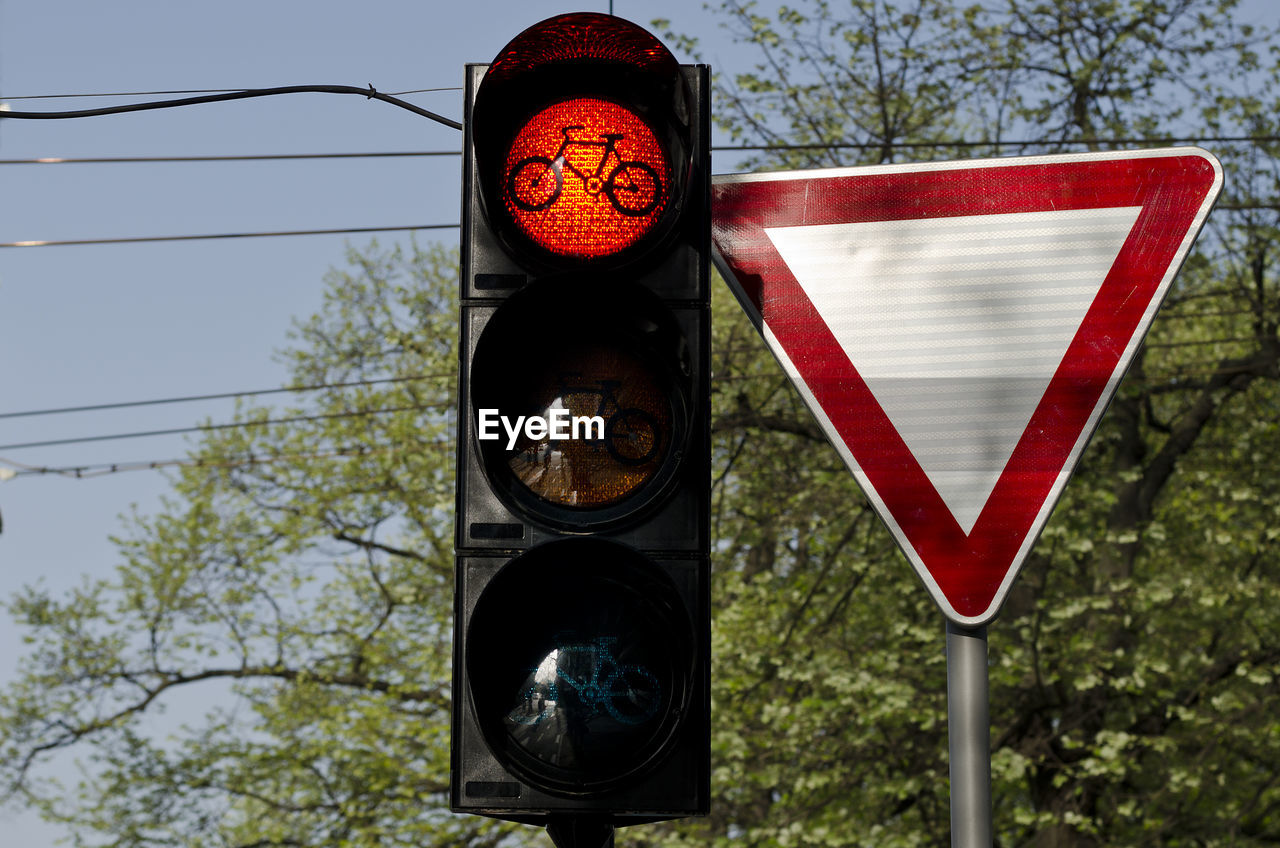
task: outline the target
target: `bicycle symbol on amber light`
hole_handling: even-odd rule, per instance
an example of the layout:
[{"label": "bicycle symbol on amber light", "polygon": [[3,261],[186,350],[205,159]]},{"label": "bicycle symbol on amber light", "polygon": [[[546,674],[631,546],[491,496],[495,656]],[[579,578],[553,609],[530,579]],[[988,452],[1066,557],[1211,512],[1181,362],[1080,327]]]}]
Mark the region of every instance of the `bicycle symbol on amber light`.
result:
[{"label": "bicycle symbol on amber light", "polygon": [[[622,133],[602,133],[599,141],[575,137],[570,133],[585,129],[582,124],[559,127],[564,139],[553,156],[534,155],[519,160],[509,174],[507,186],[508,195],[517,207],[526,211],[540,211],[551,207],[562,196],[566,170],[580,179],[587,194],[596,197],[603,193],[615,210],[626,216],[641,217],[650,214],[657,207],[661,194],[661,179],[654,168],[641,161],[623,161],[616,144],[626,136]],[[565,154],[571,148],[598,147],[604,150],[594,171],[582,171]]]},{"label": "bicycle symbol on amber light", "polygon": [[616,396],[623,384],[621,380],[582,381],[572,386],[569,378],[582,378],[579,374],[564,372],[558,375],[558,395],[566,403],[572,398],[599,398],[592,415],[604,419],[603,438],[583,440],[594,446],[602,446],[611,458],[622,465],[633,466],[642,465],[656,459],[663,444],[661,437],[662,429],[657,418],[640,407],[623,407]]}]

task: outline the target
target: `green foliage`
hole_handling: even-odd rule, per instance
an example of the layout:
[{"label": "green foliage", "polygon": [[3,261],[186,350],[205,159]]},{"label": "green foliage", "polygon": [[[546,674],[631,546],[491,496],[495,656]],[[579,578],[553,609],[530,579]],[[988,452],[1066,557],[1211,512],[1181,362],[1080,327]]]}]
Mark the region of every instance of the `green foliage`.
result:
[{"label": "green foliage", "polygon": [[[862,0],[802,2],[770,12],[731,0],[721,5],[728,30],[758,53],[758,67],[720,80],[717,118],[733,138],[751,144],[857,145],[764,151],[754,165],[834,164],[1108,146],[1107,138],[1209,132],[1271,139],[1221,146],[1228,188],[990,634],[994,820],[999,845],[1259,845],[1280,840],[1280,388],[1279,59],[1275,35],[1232,25],[1232,3],[1215,0]],[[351,254],[351,270],[331,275],[324,309],[298,326],[286,357],[297,385],[331,385],[295,409],[242,408],[244,427],[210,432],[174,479],[172,498],[157,515],[136,516],[120,539],[116,572],[60,598],[32,588],[7,604],[31,635],[21,681],[0,695],[0,784],[9,797],[72,825],[82,846],[220,846],[546,845],[537,831],[447,813],[456,272],[450,252],[373,248]],[[619,844],[796,846],[949,844],[943,621],[735,302],[719,286],[714,311],[713,807],[709,818],[623,830]],[[87,775],[78,787],[52,785],[45,767],[55,757],[78,757]]]},{"label": "green foliage", "polygon": [[[122,561],[114,573],[62,600],[33,589],[10,603],[9,611],[33,633],[22,681],[0,697],[0,776],[7,790],[75,828],[78,845],[415,845],[436,840],[482,841],[493,827],[447,815],[452,589],[452,439],[456,377],[456,258],[452,251],[382,250],[351,253],[352,272],[331,274],[325,308],[296,329],[297,347],[285,353],[299,386],[330,385],[303,407],[273,411],[245,406],[238,417],[249,426],[211,431],[176,477],[164,512],[136,518],[118,543]],[[73,793],[40,780],[39,765],[68,747],[87,762],[89,776]],[[185,720],[157,738],[152,713],[175,698]]]},{"label": "green foliage", "polygon": [[[1276,267],[1280,255],[1276,35],[1232,25],[1232,3],[1080,0],[962,4],[915,2],[804,3],[766,18],[752,4],[720,3],[728,27],[763,58],[755,71],[719,81],[718,116],[736,140],[771,147],[749,164],[785,167],[1049,150],[1131,146],[1135,136],[1220,134],[1259,138],[1213,149],[1223,157],[1228,181],[1224,199],[1188,263],[990,636],[995,825],[999,845],[1262,844],[1280,838],[1280,743],[1275,715],[1280,678],[1278,427],[1280,408],[1280,303]],[[709,819],[672,828],[664,843],[739,842],[762,845],[949,843],[941,625],[880,528],[859,534],[866,506],[759,349],[717,369],[730,380],[717,398],[720,455],[746,467],[722,480],[717,569],[717,802]],[[941,96],[909,43],[925,32],[948,77]],[[903,114],[903,102],[930,112],[920,125],[869,122],[863,116]],[[717,351],[735,351],[752,333],[730,324],[717,337]],[[853,79],[905,81],[873,90],[844,83]],[[963,149],[944,142],[959,138],[983,142]]]}]

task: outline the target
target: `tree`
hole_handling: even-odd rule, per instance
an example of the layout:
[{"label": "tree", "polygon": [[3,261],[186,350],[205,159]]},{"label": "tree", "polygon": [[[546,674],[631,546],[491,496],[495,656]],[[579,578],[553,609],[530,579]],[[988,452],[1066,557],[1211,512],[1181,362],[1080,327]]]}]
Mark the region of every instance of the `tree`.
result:
[{"label": "tree", "polygon": [[[296,346],[285,354],[297,386],[325,386],[308,405],[274,412],[245,406],[237,418],[245,426],[208,432],[175,478],[172,497],[158,516],[137,516],[118,543],[122,560],[114,577],[91,582],[65,599],[32,590],[10,602],[8,610],[31,629],[34,641],[22,682],[0,697],[2,778],[7,791],[74,827],[78,845],[416,845],[435,842],[482,844],[492,836],[489,823],[447,815],[449,690],[452,588],[452,439],[456,364],[456,258],[452,250],[373,249],[350,255],[355,269],[330,276],[324,310],[296,328]],[[68,748],[86,752],[94,768],[72,797],[40,776],[39,765],[53,754]],[[189,717],[168,743],[149,734],[151,712],[197,687],[179,703],[197,716],[213,703],[202,724]]]},{"label": "tree", "polygon": [[[1275,616],[1279,491],[1274,479],[1280,310],[1277,291],[1276,39],[1231,23],[1232,3],[1075,0],[993,2],[961,8],[940,1],[812,3],[781,9],[774,21],[733,0],[720,4],[727,22],[763,56],[755,72],[720,83],[718,114],[734,139],[771,146],[762,160],[789,167],[804,159],[849,163],[1026,151],[1132,146],[1134,137],[1215,134],[1253,139],[1222,150],[1230,179],[1226,199],[1186,268],[991,634],[995,817],[998,843],[1046,845],[1266,843],[1280,837],[1280,764],[1274,710],[1280,678],[1280,631]],[[689,825],[678,841],[777,844],[946,844],[948,827],[940,620],[908,582],[882,570],[908,571],[877,529],[859,535],[866,509],[788,389],[758,386],[726,400],[720,435],[730,456],[743,431],[752,433],[751,469],[726,470],[719,536],[742,543],[719,561],[717,699],[722,791],[709,822]],[[945,95],[931,76],[915,77],[921,41],[949,53]],[[903,102],[931,108],[927,126],[862,120],[860,115],[913,113]],[[934,127],[953,133],[917,156]],[[752,367],[745,356],[719,373],[741,374]],[[897,81],[895,85],[849,86],[848,80]],[[727,495],[756,486],[751,498]]]}]

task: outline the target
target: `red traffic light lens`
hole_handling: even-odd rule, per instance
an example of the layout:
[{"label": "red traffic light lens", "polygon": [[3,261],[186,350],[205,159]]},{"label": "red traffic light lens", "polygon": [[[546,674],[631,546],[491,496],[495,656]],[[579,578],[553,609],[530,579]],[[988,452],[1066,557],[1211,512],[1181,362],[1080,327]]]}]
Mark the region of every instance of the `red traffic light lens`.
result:
[{"label": "red traffic light lens", "polygon": [[503,182],[503,203],[518,229],[531,241],[555,255],[591,259],[617,253],[644,238],[662,218],[670,199],[671,167],[666,151],[649,125],[634,112],[608,100],[582,97],[556,103],[534,114],[519,130],[506,155]]},{"label": "red traffic light lens", "polygon": [[690,174],[692,134],[688,75],[667,48],[650,33],[628,21],[595,13],[574,13],[543,21],[513,39],[492,62],[475,94],[468,127],[485,217],[509,256],[541,273],[624,267],[654,258],[680,224]]}]

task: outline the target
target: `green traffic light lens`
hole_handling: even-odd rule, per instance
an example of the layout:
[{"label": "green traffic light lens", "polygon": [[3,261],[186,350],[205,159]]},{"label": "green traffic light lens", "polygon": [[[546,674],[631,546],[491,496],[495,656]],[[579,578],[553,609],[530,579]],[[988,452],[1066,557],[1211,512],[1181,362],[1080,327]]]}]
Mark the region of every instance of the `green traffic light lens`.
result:
[{"label": "green traffic light lens", "polygon": [[660,568],[628,547],[597,539],[566,539],[536,548],[505,566],[478,600],[469,630],[467,658],[474,707],[487,742],[508,768],[548,792],[569,794],[619,785],[642,773],[669,742],[678,725],[691,687],[692,636],[689,617],[671,578]]}]

